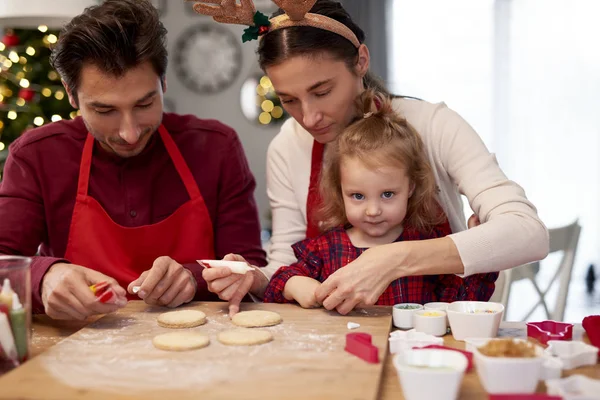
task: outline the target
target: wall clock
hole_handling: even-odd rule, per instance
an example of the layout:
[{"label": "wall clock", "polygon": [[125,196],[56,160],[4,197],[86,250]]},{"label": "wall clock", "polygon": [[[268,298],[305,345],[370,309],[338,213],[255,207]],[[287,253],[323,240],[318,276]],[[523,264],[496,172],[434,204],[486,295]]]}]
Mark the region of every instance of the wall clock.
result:
[{"label": "wall clock", "polygon": [[183,31],[175,43],[173,63],[175,72],[178,78],[185,87],[198,94],[209,94],[221,91],[230,86],[239,75],[242,67],[242,56],[241,39],[226,27],[211,22],[194,25]]}]

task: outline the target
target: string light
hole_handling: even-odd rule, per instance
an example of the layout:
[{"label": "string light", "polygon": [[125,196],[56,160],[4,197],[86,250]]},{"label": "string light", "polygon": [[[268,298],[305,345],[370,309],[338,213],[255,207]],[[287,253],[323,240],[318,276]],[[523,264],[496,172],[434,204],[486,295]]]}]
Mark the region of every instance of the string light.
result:
[{"label": "string light", "polygon": [[35,118],[34,119],[33,123],[38,127],[43,125],[44,123],[44,118],[39,116]]},{"label": "string light", "polygon": [[27,63],[27,58],[23,57],[25,56],[20,56],[19,59],[19,63],[24,65],[25,64]]},{"label": "string light", "polygon": [[56,35],[52,34],[51,34],[47,36],[48,40],[48,42],[52,44],[56,43],[58,39]]},{"label": "string light", "polygon": [[64,97],[64,92],[63,92],[59,90],[55,92],[55,98],[58,100],[62,100]]},{"label": "string light", "polygon": [[274,108],[274,103],[270,100],[264,100],[261,105],[262,110],[268,113],[270,113]]},{"label": "string light", "polygon": [[77,117],[77,113],[76,111],[72,111],[69,115],[71,119],[75,119]]},{"label": "string light", "polygon": [[23,72],[19,72],[15,75],[18,80],[20,80],[24,78],[25,77],[25,73]]},{"label": "string light", "polygon": [[17,98],[16,105],[21,107],[25,105],[26,103],[26,102],[23,98],[19,98],[18,100]]},{"label": "string light", "polygon": [[274,118],[278,119],[282,117],[284,112],[283,108],[279,106],[275,106],[271,112],[271,114]]},{"label": "string light", "polygon": [[4,127],[4,122],[0,120],[0,129],[1,131]]},{"label": "string light", "polygon": [[13,120],[15,120],[17,117],[17,113],[14,111],[9,111],[7,114],[7,118]]},{"label": "string light", "polygon": [[8,58],[14,63],[18,63],[19,62],[19,58],[18,54],[14,51],[11,51],[9,54]]},{"label": "string light", "polygon": [[41,92],[41,94],[45,97],[50,97],[52,95],[52,91],[48,88],[44,88]]},{"label": "string light", "polygon": [[[1,93],[0,96],[0,104],[4,99],[4,97]],[[1,120],[0,123],[2,122]]]},{"label": "string light", "polygon": [[55,71],[53,70],[48,73],[48,78],[51,80],[57,80],[59,77],[58,73]]},{"label": "string light", "polygon": [[3,151],[5,148],[6,147],[4,143],[2,142],[0,142],[0,151]]},{"label": "string light", "polygon": [[60,115],[56,114],[51,117],[52,122],[56,122],[62,120],[62,117]]},{"label": "string light", "polygon": [[24,79],[21,79],[19,85],[20,83],[20,86],[24,88],[28,88],[30,86],[30,82],[26,79],[22,78]]},{"label": "string light", "polygon": [[262,112],[259,116],[259,122],[264,125],[266,125],[270,123],[272,119],[271,114],[266,112]]},{"label": "string light", "polygon": [[30,56],[34,56],[36,52],[34,48],[30,46],[26,48],[26,54],[28,54]]},{"label": "string light", "polygon": [[4,43],[0,42],[0,51],[4,51],[6,47],[5,47]]},{"label": "string light", "polygon": [[48,31],[48,27],[45,25],[39,25],[38,28],[39,31],[43,33],[44,33]]},{"label": "string light", "polygon": [[3,66],[7,69],[11,68],[13,64],[11,60],[7,59],[3,62]]}]

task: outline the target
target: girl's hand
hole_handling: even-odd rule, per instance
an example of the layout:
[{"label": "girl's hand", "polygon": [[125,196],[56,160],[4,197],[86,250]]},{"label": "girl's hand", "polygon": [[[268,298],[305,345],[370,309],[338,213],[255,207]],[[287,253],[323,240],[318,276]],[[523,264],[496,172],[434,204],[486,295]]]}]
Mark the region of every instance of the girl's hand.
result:
[{"label": "girl's hand", "polygon": [[315,293],[317,288],[321,286],[320,282],[312,278],[303,276],[294,276],[286,282],[284,290],[284,297],[288,300],[295,300],[302,308],[316,308],[321,307],[321,303],[317,301]]}]

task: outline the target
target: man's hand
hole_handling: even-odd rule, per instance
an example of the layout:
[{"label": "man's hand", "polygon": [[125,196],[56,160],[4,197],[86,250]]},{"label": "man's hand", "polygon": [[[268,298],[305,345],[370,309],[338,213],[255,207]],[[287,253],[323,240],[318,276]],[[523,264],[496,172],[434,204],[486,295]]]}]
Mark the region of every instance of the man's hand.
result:
[{"label": "man's hand", "polygon": [[197,283],[192,273],[174,260],[167,256],[162,256],[155,260],[150,270],[144,271],[139,278],[131,282],[128,287],[128,292],[133,294],[133,286],[140,286],[140,290],[136,293],[140,298],[144,300],[147,304],[165,306],[173,308],[185,303],[189,302],[194,298],[197,288]]},{"label": "man's hand", "polygon": [[[217,294],[221,300],[229,301],[229,316],[231,317],[237,313],[242,300],[249,292],[261,298],[268,284],[268,279],[259,271],[257,267],[251,266],[255,270],[242,274],[233,274],[229,268],[207,268],[203,270],[202,275],[206,282],[209,291]],[[247,262],[242,256],[234,254],[228,254],[222,259],[229,261],[238,261]]]},{"label": "man's hand", "polygon": [[321,307],[321,303],[317,301],[315,293],[316,289],[320,287],[321,283],[313,278],[302,276],[292,276],[286,283],[283,295],[288,300],[295,300],[302,308],[316,308]]},{"label": "man's hand", "polygon": [[[125,290],[118,284],[116,280],[97,271],[79,265],[64,263],[56,263],[49,268],[42,280],[42,301],[47,315],[53,319],[84,320],[91,315],[111,313],[126,305]],[[110,303],[100,303],[88,286],[102,282],[108,282],[117,296],[116,301]]]}]

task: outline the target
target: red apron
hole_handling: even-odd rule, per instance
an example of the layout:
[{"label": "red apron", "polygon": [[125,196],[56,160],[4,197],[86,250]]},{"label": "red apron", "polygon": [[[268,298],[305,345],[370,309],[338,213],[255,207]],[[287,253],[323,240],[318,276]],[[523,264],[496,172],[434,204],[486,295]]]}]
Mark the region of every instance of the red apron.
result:
[{"label": "red apron", "polygon": [[316,212],[321,202],[319,190],[319,179],[321,170],[325,145],[314,140],[311,157],[311,170],[309,187],[308,191],[306,212],[307,214],[307,223],[306,238],[312,238],[320,235],[319,224],[317,220]]},{"label": "red apron", "polygon": [[[214,243],[212,222],[202,196],[192,174],[173,140],[162,124],[158,130],[160,136],[172,161],[191,199],[183,204],[171,215],[158,223],[137,227],[124,227],[114,222],[98,202],[88,195],[88,190],[94,139],[89,132],[84,147],[80,166],[77,195],[71,222],[65,257],[72,263],[84,266],[115,278],[124,289],[143,272],[151,268],[155,259],[161,256],[169,256],[180,264],[195,263],[197,259],[214,259]],[[199,282],[198,291],[206,290],[206,286]]]}]

